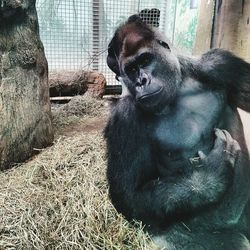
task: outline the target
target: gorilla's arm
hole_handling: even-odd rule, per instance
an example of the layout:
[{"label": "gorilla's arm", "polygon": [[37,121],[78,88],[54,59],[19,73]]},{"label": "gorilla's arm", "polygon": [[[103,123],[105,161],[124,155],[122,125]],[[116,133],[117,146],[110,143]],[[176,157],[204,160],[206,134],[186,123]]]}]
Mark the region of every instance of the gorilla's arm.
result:
[{"label": "gorilla's arm", "polygon": [[234,105],[247,111],[250,112],[250,64],[228,51],[221,49],[213,49],[202,55],[200,59],[194,59],[179,57],[183,72],[188,72],[199,81],[204,83],[211,87],[218,88],[223,88],[227,90],[230,104]]},{"label": "gorilla's arm", "polygon": [[[219,89],[223,88],[227,93],[229,104],[234,110],[238,107],[250,112],[250,64],[229,52],[221,49],[212,49],[197,59],[193,58],[192,59],[181,56],[180,55],[179,60],[183,74],[185,74],[193,77],[201,82],[209,88]],[[242,152],[237,162],[234,177],[234,182],[230,191],[227,196],[227,202],[222,204],[219,208],[221,216],[221,221],[228,221],[229,217],[235,224],[240,217],[247,203],[249,203],[249,178],[250,174],[249,163],[249,154],[245,142],[244,135],[242,131],[242,125],[238,114],[236,110],[238,117],[237,119],[231,117],[229,113],[224,115],[228,117],[227,125],[229,130],[233,132],[234,138],[240,143]]]},{"label": "gorilla's arm", "polygon": [[[132,99],[128,96],[118,103],[113,113],[113,117],[106,128],[105,135],[107,140],[108,152],[108,177],[110,185],[110,194],[113,202],[118,211],[123,213],[128,219],[136,218],[148,223],[151,218],[154,221],[169,220],[173,217],[177,217],[186,213],[195,213],[196,209],[200,209],[218,201],[224,193],[230,181],[230,177],[232,173],[231,166],[235,164],[228,157],[236,154],[239,149],[238,145],[233,145],[233,140],[227,137],[231,136],[226,134],[221,131],[217,131],[217,139],[214,148],[208,157],[202,156],[204,167],[194,171],[188,176],[176,178],[166,177],[157,178],[155,171],[155,162],[152,155],[152,149],[147,136],[148,133],[147,128],[140,120],[140,115],[138,114]],[[229,152],[228,156],[225,152]]]}]

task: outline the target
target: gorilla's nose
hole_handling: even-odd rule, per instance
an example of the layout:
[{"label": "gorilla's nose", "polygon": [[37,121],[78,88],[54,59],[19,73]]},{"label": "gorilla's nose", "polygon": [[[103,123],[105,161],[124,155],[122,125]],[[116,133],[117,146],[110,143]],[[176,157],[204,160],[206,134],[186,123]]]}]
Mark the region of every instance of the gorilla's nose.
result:
[{"label": "gorilla's nose", "polygon": [[140,77],[139,77],[137,82],[136,85],[139,86],[149,85],[151,80],[150,81],[150,77],[144,72],[143,71],[140,75]]}]

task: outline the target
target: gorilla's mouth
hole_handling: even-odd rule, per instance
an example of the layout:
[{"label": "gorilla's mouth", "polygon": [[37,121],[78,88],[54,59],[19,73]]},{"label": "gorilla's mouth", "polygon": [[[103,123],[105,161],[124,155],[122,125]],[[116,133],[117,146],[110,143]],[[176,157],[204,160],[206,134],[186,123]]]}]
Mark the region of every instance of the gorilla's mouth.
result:
[{"label": "gorilla's mouth", "polygon": [[152,88],[150,92],[149,92],[146,87],[145,89],[141,91],[136,93],[136,100],[139,105],[143,108],[143,107],[146,108],[150,107],[151,108],[156,106],[160,103],[162,98],[161,99],[162,93],[164,88],[162,86],[156,89],[157,90],[152,91]]},{"label": "gorilla's mouth", "polygon": [[[138,95],[137,100],[139,100],[150,97],[154,96],[160,93],[163,89],[163,87],[161,87],[161,88],[151,93],[147,93],[143,94],[143,93],[139,96]],[[141,91],[143,92],[145,91]]]}]

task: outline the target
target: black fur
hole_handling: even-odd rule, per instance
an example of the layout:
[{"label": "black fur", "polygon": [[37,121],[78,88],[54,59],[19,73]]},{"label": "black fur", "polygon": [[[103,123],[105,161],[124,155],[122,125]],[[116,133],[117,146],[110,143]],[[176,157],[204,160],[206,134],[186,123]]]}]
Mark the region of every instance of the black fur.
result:
[{"label": "black fur", "polygon": [[[111,116],[105,130],[105,135],[107,142],[108,165],[107,174],[110,187],[110,196],[115,208],[129,220],[136,219],[143,221],[154,238],[156,243],[168,250],[186,249],[190,250],[197,249],[216,250],[214,249],[235,250],[250,249],[250,245],[247,239],[250,235],[250,165],[248,151],[246,147],[243,130],[237,107],[250,111],[250,64],[226,51],[217,49],[209,51],[200,58],[194,59],[175,55],[167,49],[163,52],[157,41],[158,37],[146,44],[147,53],[154,55],[146,66],[140,62],[140,52],[135,52],[134,61],[126,61],[124,46],[126,35],[121,40],[117,39],[127,27],[126,24],[118,29],[110,45],[108,64],[115,73],[120,75],[124,85],[129,89],[129,93],[120,99],[113,108]],[[125,68],[133,68],[134,63],[136,68],[129,72]],[[136,25],[141,25],[135,18]],[[133,22],[133,17],[129,22]]]}]

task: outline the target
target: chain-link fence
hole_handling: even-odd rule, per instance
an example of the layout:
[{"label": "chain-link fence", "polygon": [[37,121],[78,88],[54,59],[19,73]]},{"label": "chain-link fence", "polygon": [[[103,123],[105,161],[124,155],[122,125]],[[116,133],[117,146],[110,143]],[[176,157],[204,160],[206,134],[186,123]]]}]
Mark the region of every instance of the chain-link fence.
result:
[{"label": "chain-link fence", "polygon": [[176,38],[175,29],[176,31],[176,17],[178,13],[178,5],[180,9],[184,7],[192,9],[191,3],[198,1],[192,0],[124,0],[37,0],[37,8],[39,20],[41,38],[44,44],[45,50],[49,65],[50,71],[59,70],[97,70],[104,74],[107,80],[108,85],[117,84],[113,74],[106,65],[107,47],[115,29],[131,15],[136,13],[140,13],[141,17],[153,26],[157,27],[162,31],[174,42]]}]

